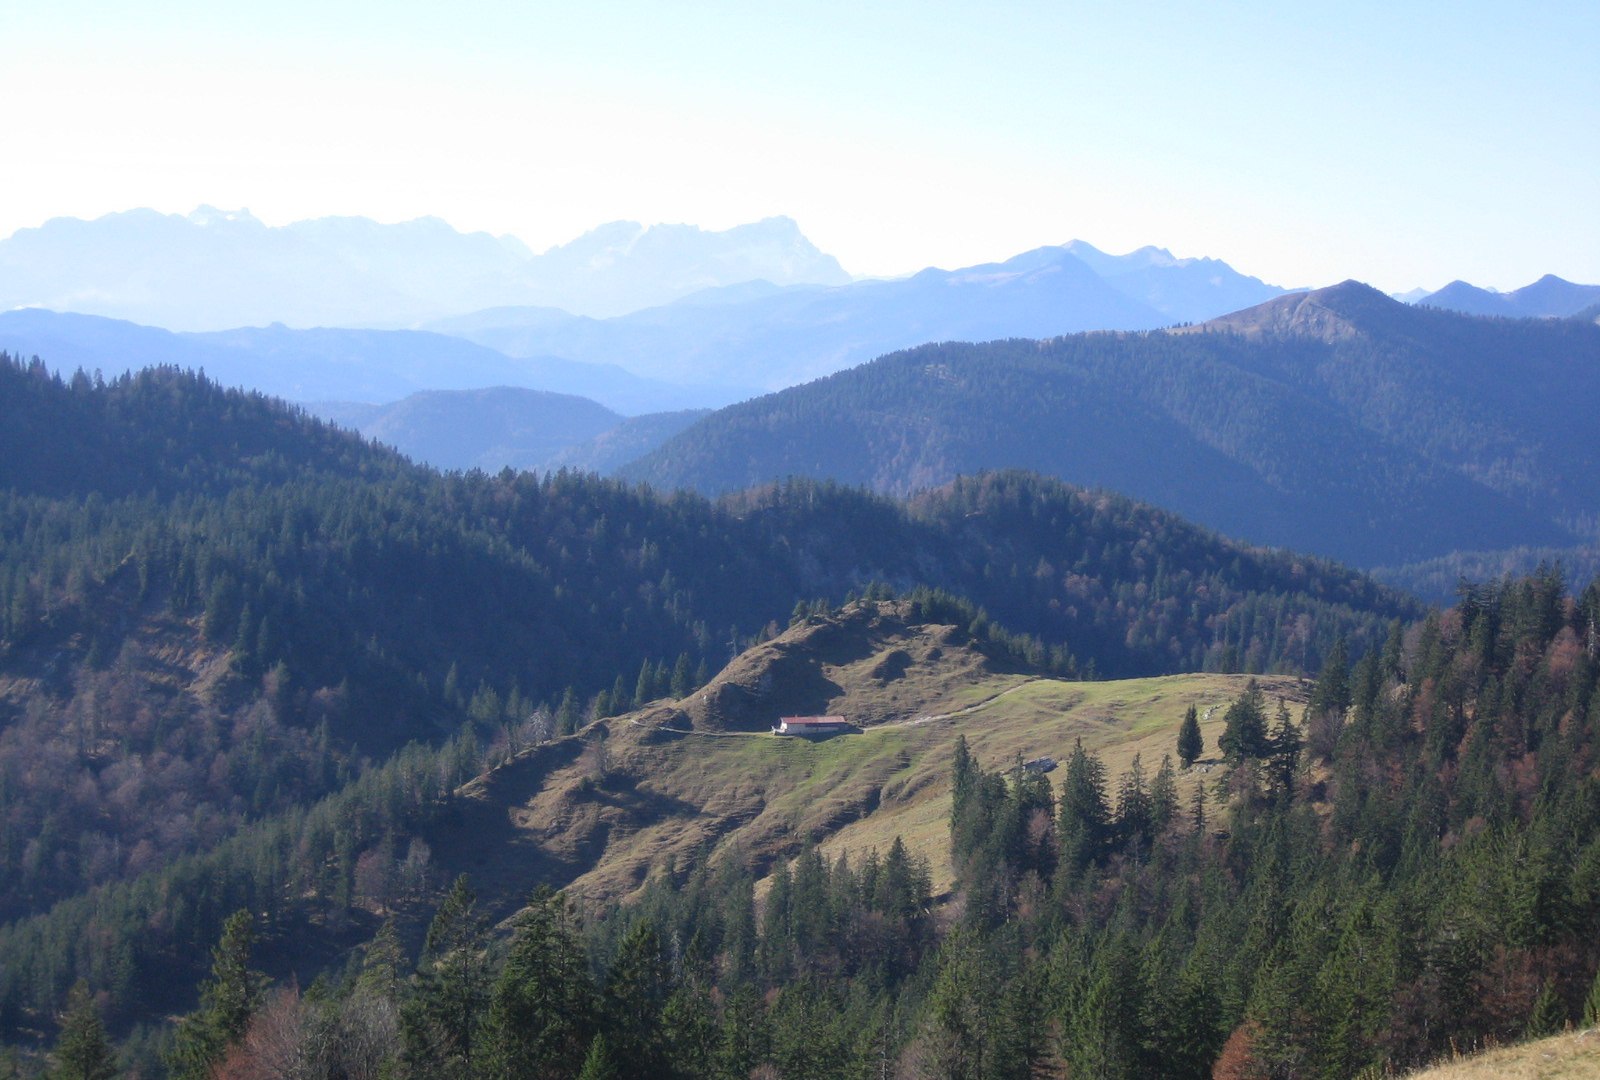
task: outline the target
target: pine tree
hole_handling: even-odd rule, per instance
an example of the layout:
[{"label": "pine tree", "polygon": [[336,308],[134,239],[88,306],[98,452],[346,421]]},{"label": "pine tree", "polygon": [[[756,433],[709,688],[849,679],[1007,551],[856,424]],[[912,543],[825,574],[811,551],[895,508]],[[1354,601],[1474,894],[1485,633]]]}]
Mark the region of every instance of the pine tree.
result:
[{"label": "pine tree", "polygon": [[1538,1038],[1558,1033],[1564,1028],[1568,1018],[1565,1006],[1552,982],[1546,982],[1532,1008],[1524,1034],[1527,1038]]},{"label": "pine tree", "polygon": [[1179,798],[1176,775],[1170,754],[1164,754],[1159,768],[1150,786],[1150,815],[1152,834],[1159,835],[1168,827],[1176,816],[1179,808]]},{"label": "pine tree", "polygon": [[457,1077],[471,1074],[477,1034],[487,996],[489,976],[483,920],[475,914],[476,898],[465,874],[456,879],[429,926],[412,993],[400,1015],[403,1050],[409,1071],[424,1075]]},{"label": "pine tree", "polygon": [[1187,709],[1178,734],[1176,748],[1179,758],[1186,769],[1192,767],[1194,763],[1201,755],[1204,749],[1203,738],[1199,724],[1197,707],[1192,703]]},{"label": "pine tree", "polygon": [[1585,1001],[1583,1016],[1583,1022],[1586,1027],[1600,1026],[1600,971],[1597,971],[1596,976]]},{"label": "pine tree", "polygon": [[691,673],[689,655],[685,652],[679,654],[671,676],[670,693],[673,698],[680,699],[687,696],[691,688]]},{"label": "pine tree", "polygon": [[574,914],[565,897],[542,885],[517,917],[505,964],[493,988],[483,1026],[484,1060],[481,1064],[488,1075],[536,1080],[557,1080],[575,1075],[583,1066],[597,1028],[594,987],[574,920]]},{"label": "pine tree", "polygon": [[1121,842],[1126,844],[1141,841],[1147,842],[1151,833],[1151,803],[1140,754],[1135,754],[1128,770],[1119,781],[1115,830]]},{"label": "pine tree", "polygon": [[201,987],[200,1008],[180,1024],[167,1060],[173,1080],[206,1080],[229,1046],[242,1037],[260,1000],[263,978],[249,967],[254,937],[253,918],[248,910],[239,910],[226,921],[218,944],[213,951],[212,978]]},{"label": "pine tree", "polygon": [[1105,789],[1105,769],[1098,757],[1085,751],[1080,740],[1076,741],[1066,767],[1060,800],[1058,831],[1062,864],[1075,870],[1082,869],[1102,856],[1110,835],[1110,816]]},{"label": "pine tree", "polygon": [[653,923],[642,919],[629,930],[607,975],[602,995],[602,1011],[607,1031],[611,1032],[613,1051],[620,1072],[629,1076],[656,1076],[662,1074],[661,1015],[672,989],[670,976],[662,959],[660,940]]},{"label": "pine tree", "polygon": [[1274,726],[1269,738],[1271,758],[1270,776],[1274,795],[1284,799],[1293,798],[1295,781],[1303,739],[1298,728],[1293,723],[1285,701],[1279,698]]},{"label": "pine tree", "polygon": [[1206,786],[1203,782],[1196,785],[1193,797],[1191,801],[1190,818],[1194,831],[1197,835],[1203,832],[1206,822]]},{"label": "pine tree", "polygon": [[1344,638],[1340,637],[1328,653],[1312,691],[1309,701],[1309,708],[1314,713],[1332,712],[1341,715],[1352,705],[1352,695],[1348,647]]},{"label": "pine tree", "polygon": [[1225,715],[1225,729],[1219,740],[1219,748],[1230,762],[1263,758],[1271,749],[1262,691],[1255,680],[1250,679],[1242,696],[1230,706]]},{"label": "pine tree", "polygon": [[401,969],[406,959],[393,918],[388,918],[379,928],[363,954],[361,971],[357,983],[358,989],[370,994],[392,1000],[398,997],[401,981]]},{"label": "pine tree", "polygon": [[69,994],[67,1012],[62,1022],[60,1034],[55,1050],[57,1067],[52,1076],[58,1080],[109,1080],[117,1074],[111,1046],[92,996],[86,983],[80,980]]},{"label": "pine tree", "polygon": [[639,674],[636,681],[633,698],[636,707],[642,706],[656,697],[655,691],[655,672],[649,660],[647,659],[642,662]]},{"label": "pine tree", "polygon": [[697,979],[686,982],[673,992],[662,1011],[660,1023],[661,1038],[666,1054],[666,1074],[687,1078],[703,1078],[711,1075],[717,1043],[716,1012],[711,998],[704,984]]},{"label": "pine tree", "polygon": [[723,1012],[719,1043],[715,1057],[717,1080],[746,1080],[757,1066],[768,1054],[770,1034],[759,996],[751,986],[746,985],[735,991],[729,998]]},{"label": "pine tree", "polygon": [[578,1076],[578,1080],[620,1080],[621,1076],[603,1032],[596,1034],[592,1040]]},{"label": "pine tree", "polygon": [[976,767],[970,754],[964,734],[959,734],[955,746],[952,767],[952,806],[951,815],[952,825],[962,818],[975,784]]}]

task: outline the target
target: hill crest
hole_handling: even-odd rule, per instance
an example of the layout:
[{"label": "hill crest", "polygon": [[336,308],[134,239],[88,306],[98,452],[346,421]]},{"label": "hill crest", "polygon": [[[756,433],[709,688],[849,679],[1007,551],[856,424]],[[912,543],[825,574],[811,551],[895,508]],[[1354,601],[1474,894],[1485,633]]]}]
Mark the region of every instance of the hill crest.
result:
[{"label": "hill crest", "polygon": [[1329,343],[1350,340],[1368,331],[1374,319],[1391,319],[1405,307],[1376,289],[1352,278],[1336,285],[1303,293],[1287,294],[1246,309],[1210,320],[1195,327],[1177,329],[1174,333],[1221,331],[1239,333],[1246,336],[1287,335],[1309,337]]}]

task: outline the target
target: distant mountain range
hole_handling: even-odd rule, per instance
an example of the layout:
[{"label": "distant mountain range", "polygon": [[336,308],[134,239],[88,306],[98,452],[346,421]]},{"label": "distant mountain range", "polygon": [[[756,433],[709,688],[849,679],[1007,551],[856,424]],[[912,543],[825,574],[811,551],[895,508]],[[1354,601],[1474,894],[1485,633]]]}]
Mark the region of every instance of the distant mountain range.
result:
[{"label": "distant mountain range", "polygon": [[0,310],[29,306],[100,315],[178,330],[214,330],[279,322],[294,326],[409,326],[429,318],[500,305],[545,305],[594,316],[609,316],[670,301],[694,291],[757,279],[783,284],[803,282],[833,285],[851,280],[835,259],[816,250],[789,218],[775,217],[716,233],[691,226],[613,222],[537,256],[514,238],[459,232],[435,217],[387,225],[358,217],[330,217],[271,228],[245,211],[225,212],[204,206],[184,217],[141,208],[88,221],[61,217],[0,241]]},{"label": "distant mountain range", "polygon": [[1126,256],[1107,256],[1081,241],[1062,246],[1039,248],[1003,262],[948,271],[930,268],[903,280],[857,282],[839,287],[747,285],[703,292],[667,305],[608,320],[582,319],[546,310],[500,309],[426,324],[428,329],[458,335],[513,356],[556,355],[578,360],[615,363],[639,374],[676,382],[696,381],[777,389],[842,370],[894,350],[928,342],[1050,336],[1095,329],[1148,329],[1208,318],[1282,294],[1284,290],[1243,275],[1214,260],[1175,259],[1160,249],[1146,248]]},{"label": "distant mountain range", "polygon": [[587,363],[546,356],[514,358],[457,337],[426,332],[340,329],[294,330],[281,325],[204,333],[178,333],[101,317],[29,309],[0,313],[0,350],[20,356],[40,356],[55,370],[102,370],[107,376],[161,364],[203,370],[215,381],[301,402],[391,403],[421,391],[519,387],[587,397],[623,415],[727,404],[750,396],[757,391],[723,387],[683,386],[637,376],[614,365]]},{"label": "distant mountain range", "polygon": [[627,418],[585,397],[513,387],[493,387],[475,390],[423,391],[386,405],[330,402],[307,403],[307,411],[396,449],[417,462],[443,469],[479,469],[494,473],[505,467],[549,472],[562,467],[604,473],[647,453],[710,412],[704,409],[651,414]]},{"label": "distant mountain range", "polygon": [[1575,284],[1548,273],[1534,283],[1508,293],[1498,293],[1458,280],[1435,292],[1427,294],[1414,301],[1423,305],[1475,315],[1525,318],[1578,316],[1587,308],[1600,304],[1600,285]]},{"label": "distant mountain range", "polygon": [[1600,329],[1575,320],[1485,320],[1399,303],[1368,287],[1350,281],[1334,288],[1284,296],[1184,332],[1083,334],[1054,339],[926,345],[714,413],[620,473],[663,488],[688,487],[715,494],[790,476],[823,477],[900,494],[986,469],[1023,467],[1131,495],[1256,542],[1310,550],[1366,566],[1412,562],[1453,551],[1568,546],[1594,538],[1600,493]]},{"label": "distant mountain range", "polygon": [[[147,326],[28,308],[0,314],[0,348],[40,355],[57,366],[118,371],[162,362],[202,368],[220,381],[302,401],[389,403],[419,391],[513,386],[584,395],[629,415],[722,405],[841,370],[893,350],[932,341],[1041,337],[1092,329],[1145,329],[1205,319],[1284,292],[1211,259],[1178,259],[1156,247],[1112,257],[1081,241],[1025,253],[1003,262],[948,271],[931,268],[905,279],[832,285],[781,283],[811,267],[817,277],[839,277],[784,218],[714,234],[672,227],[606,226],[538,260],[568,291],[608,273],[617,287],[643,298],[647,283],[672,277],[686,289],[710,263],[726,278],[769,270],[781,280],[746,280],[699,289],[670,303],[602,320],[541,304],[503,305],[428,321],[417,331],[362,329],[293,329],[283,324],[176,334]],[[336,277],[364,237],[397,249],[402,239],[449,249],[444,267],[505,262],[506,242],[455,233],[442,225],[376,226],[332,219],[273,230],[238,215],[145,218],[135,212],[90,223],[62,221],[0,243],[0,293],[10,259],[14,278],[35,283],[31,296],[78,302],[82,294],[48,284],[67,273],[59,256],[38,255],[43,272],[27,275],[26,248],[44,245],[43,233],[81,233],[79,260],[116,265],[116,251],[100,252],[95,243],[145,229],[174,236],[153,246],[171,259],[199,238],[210,242],[205,258],[191,257],[186,271],[247,254],[223,244],[244,236],[263,248],[289,248],[306,258],[316,237]],[[273,282],[240,282],[241,263],[218,278],[230,288],[210,321],[249,320],[230,303],[287,306],[294,297],[273,301]],[[333,311],[349,299],[302,266],[294,288]],[[154,291],[163,304],[201,299],[170,280]],[[404,269],[405,258],[356,260]],[[428,283],[413,281],[385,295],[422,290]],[[92,288],[88,309],[107,306]]]}]

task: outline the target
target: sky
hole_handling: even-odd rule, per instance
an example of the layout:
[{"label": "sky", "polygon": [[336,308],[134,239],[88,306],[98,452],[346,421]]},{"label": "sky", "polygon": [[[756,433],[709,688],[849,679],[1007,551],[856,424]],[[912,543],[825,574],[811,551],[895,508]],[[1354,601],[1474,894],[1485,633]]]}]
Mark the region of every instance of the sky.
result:
[{"label": "sky", "polygon": [[1212,256],[1279,286],[1319,286],[1354,277],[1393,292],[1461,280],[1508,290],[1548,273],[1600,283],[1600,3],[1417,3],[1045,2],[589,3],[288,0],[254,4],[0,0],[0,237],[58,216],[89,217],[142,206],[182,214],[201,204],[248,210],[270,224],[343,213],[395,222],[432,214],[461,229],[513,234],[538,251],[609,221],[684,222],[717,229],[782,213],[854,274],[890,275],[990,261],[1078,237],[1115,254],[1153,243],[1181,256]]}]

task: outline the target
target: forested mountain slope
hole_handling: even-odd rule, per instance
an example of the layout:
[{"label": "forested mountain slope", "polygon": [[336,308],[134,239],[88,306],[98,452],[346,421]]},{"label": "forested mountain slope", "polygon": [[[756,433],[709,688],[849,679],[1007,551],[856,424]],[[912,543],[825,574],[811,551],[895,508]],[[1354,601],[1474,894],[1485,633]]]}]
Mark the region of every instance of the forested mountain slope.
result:
[{"label": "forested mountain slope", "polygon": [[1461,550],[1495,550],[1519,545],[1561,547],[1592,538],[1600,511],[1600,429],[1591,420],[1600,405],[1600,328],[1570,321],[1485,320],[1402,305],[1354,282],[1286,297],[1187,331],[1080,335],[1048,340],[932,345],[891,355],[836,375],[719,411],[621,472],[621,476],[718,493],[785,476],[824,477],[889,492],[907,492],[985,468],[1021,467],[1133,495],[1232,534],[1370,565],[1405,563]]},{"label": "forested mountain slope", "polygon": [[[0,1005],[13,1017],[33,985],[73,973],[49,952],[96,930],[102,946],[78,951],[77,966],[122,1002],[146,978],[152,934],[106,965],[105,928],[137,924],[184,888],[214,911],[238,907],[218,947],[214,988],[257,959],[284,975],[271,995],[239,994],[241,1018],[206,1059],[268,1072],[288,1052],[320,1069],[426,1076],[452,1066],[470,1076],[567,1076],[598,1061],[621,1075],[738,1078],[764,1067],[778,1076],[844,1080],[873,1072],[999,1079],[1043,1073],[1117,1078],[1347,1077],[1435,1060],[1455,1047],[1536,1036],[1600,1016],[1600,779],[1595,748],[1600,735],[1600,588],[1571,599],[1558,573],[1471,589],[1460,608],[1393,631],[1352,667],[1333,654],[1314,684],[1177,677],[1118,686],[1037,679],[1024,664],[1007,673],[956,624],[882,601],[808,617],[727,672],[733,685],[759,685],[762,665],[806,660],[847,695],[876,699],[898,686],[941,694],[933,649],[946,649],[979,698],[817,745],[745,732],[680,734],[697,701],[661,702],[534,748],[447,796],[430,777],[460,774],[421,756],[304,821],[277,823],[166,881],[106,893],[95,912],[68,908],[0,932]],[[343,913],[347,934],[372,933],[344,972],[301,994],[284,941],[326,949],[331,916]],[[527,881],[568,880],[585,865],[601,871],[578,884],[587,898],[632,893],[628,903],[572,903],[541,888],[498,934],[488,924]],[[354,836],[355,885],[319,869],[330,827]],[[471,864],[477,874],[429,887],[423,836],[438,841],[443,866]],[[1181,750],[1186,702],[1206,711],[1194,753]],[[1064,758],[1050,775],[1020,767],[1024,755],[1046,747]],[[422,918],[438,897],[424,943],[397,930]],[[187,1024],[215,1023],[217,990]],[[942,834],[949,857],[939,871],[926,854]]]},{"label": "forested mountain slope", "polygon": [[[300,870],[351,885],[362,851],[487,746],[506,746],[536,713],[555,734],[667,691],[695,686],[802,606],[867,590],[943,590],[972,633],[1008,642],[1027,661],[1065,673],[1150,674],[1192,669],[1315,671],[1339,637],[1369,645],[1417,607],[1357,574],[1317,560],[1248,549],[1145,506],[1021,473],[964,480],[906,502],[811,482],[771,487],[715,503],[571,474],[438,474],[263,397],[221,389],[194,375],[158,368],[104,383],[6,360],[0,378],[0,916],[86,911],[197,874],[223,882],[222,851],[255,868],[280,865],[252,844],[302,844]],[[184,928],[132,938],[123,922],[96,924],[144,958],[124,958],[123,989],[198,957],[231,885],[169,916]],[[34,1007],[65,995],[78,962],[99,966],[123,955],[73,923],[79,944],[53,955],[48,973],[9,981],[7,1024],[40,1022]],[[305,833],[307,804],[398,780],[424,771],[356,831]],[[442,763],[373,772],[408,740],[437,747],[466,728],[462,752]]]},{"label": "forested mountain slope", "polygon": [[[1053,719],[1084,732],[1051,775],[1025,769],[984,711],[931,719],[960,734],[934,754],[929,724],[877,727],[815,747],[735,734],[697,753],[707,763],[744,758],[735,774],[779,777],[780,798],[729,823],[753,835],[707,863],[702,849],[646,882],[628,905],[573,908],[543,892],[512,925],[507,959],[481,1000],[474,1052],[516,1054],[556,1071],[603,1053],[641,1075],[738,1077],[763,1064],[780,1076],[846,1078],[876,1071],[996,1079],[1039,1074],[1112,1078],[1301,1077],[1337,1080],[1434,1061],[1458,1047],[1510,1042],[1600,1021],[1600,637],[1600,588],[1573,600],[1556,572],[1472,589],[1459,608],[1397,632],[1353,666],[1330,661],[1302,704],[1271,700],[1279,688],[1247,684],[1215,710],[1194,769],[1153,760],[1176,726],[1185,692],[1144,690],[1136,699],[1171,711],[1159,728],[1138,707],[1097,727],[1090,713]],[[657,784],[634,774],[642,758],[670,755],[697,737],[618,735],[615,755],[594,730],[587,748],[546,764],[533,801],[510,817],[525,829],[572,827],[589,807],[610,826],[598,843],[614,849],[647,837],[668,850],[675,835],[630,829],[625,813],[641,798],[667,801],[663,821],[690,810],[671,799],[688,768]],[[938,799],[954,880],[950,897],[915,847],[896,840],[846,848],[850,821],[893,815],[929,781],[936,759],[947,768],[948,802]],[[755,836],[773,808],[803,822],[801,842],[834,838],[771,866]],[[438,993],[444,957],[434,952],[395,998],[420,1004]],[[440,1042],[402,1031],[388,1054],[441,1053]],[[532,1004],[514,1027],[504,1021],[507,1000],[566,1001],[560,1013]],[[880,796],[851,806],[855,771],[875,777]],[[463,890],[439,909],[452,926],[474,905]],[[567,962],[585,943],[602,958],[599,975]],[[1215,685],[1187,693],[1199,705],[1218,691]],[[634,991],[642,967],[655,990]],[[717,802],[736,813],[740,792]]]}]

